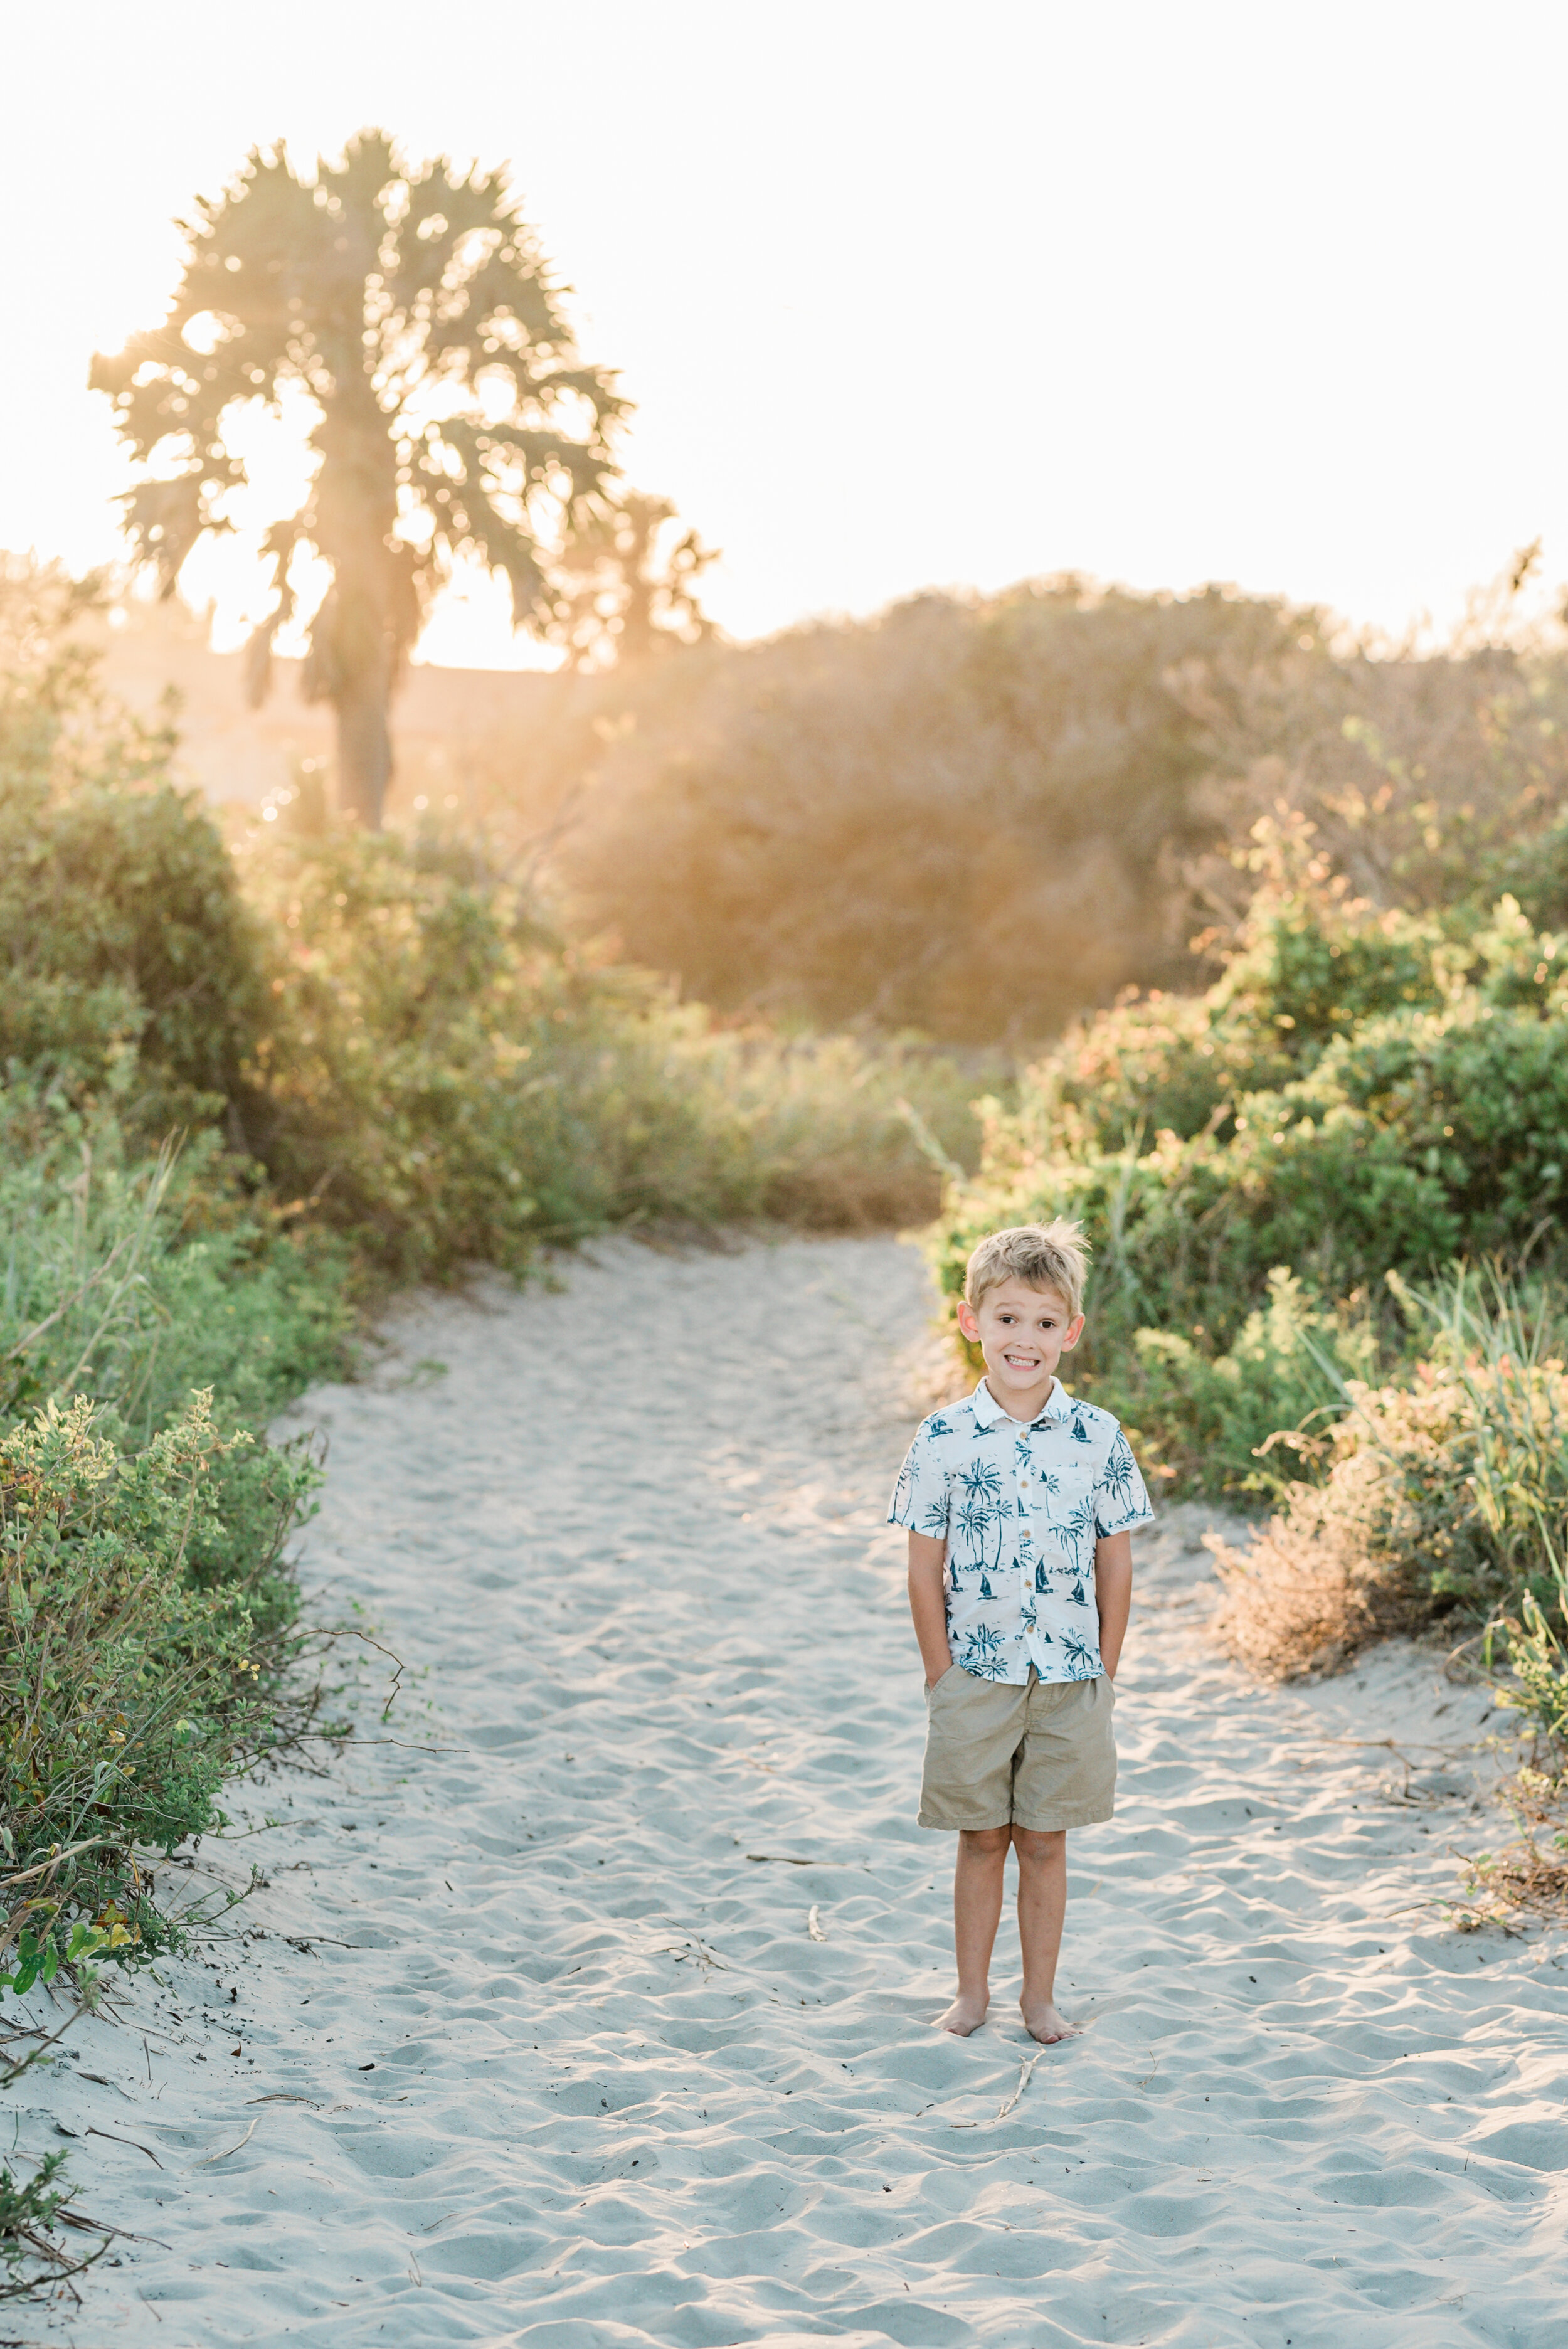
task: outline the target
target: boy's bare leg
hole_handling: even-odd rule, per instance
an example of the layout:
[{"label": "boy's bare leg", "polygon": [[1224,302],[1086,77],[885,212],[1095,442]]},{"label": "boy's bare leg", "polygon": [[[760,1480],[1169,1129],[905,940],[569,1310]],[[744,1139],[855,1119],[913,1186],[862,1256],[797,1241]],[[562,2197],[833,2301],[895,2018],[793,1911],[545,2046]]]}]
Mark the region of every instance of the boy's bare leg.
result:
[{"label": "boy's bare leg", "polygon": [[1067,1892],[1067,1837],[1065,1831],[1039,1832],[1016,1826],[1010,1832],[1019,1868],[1017,1910],[1023,1968],[1023,1985],[1020,2004],[1026,2027],[1033,2037],[1047,2045],[1076,2034],[1054,2003],[1055,1973],[1064,1923]]},{"label": "boy's bare leg", "polygon": [[954,1933],[958,1974],[958,1994],[946,2012],[938,2018],[937,2027],[965,2036],[985,2020],[989,2000],[988,1968],[1001,1914],[1006,1855],[1014,1830],[1004,1826],[991,1830],[960,1830],[954,1878]]}]

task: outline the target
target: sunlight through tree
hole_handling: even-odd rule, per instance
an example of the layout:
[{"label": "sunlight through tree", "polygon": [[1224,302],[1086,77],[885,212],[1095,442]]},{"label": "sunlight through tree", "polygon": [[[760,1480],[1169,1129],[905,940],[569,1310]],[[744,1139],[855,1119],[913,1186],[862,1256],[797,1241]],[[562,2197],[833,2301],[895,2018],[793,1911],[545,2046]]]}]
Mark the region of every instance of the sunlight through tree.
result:
[{"label": "sunlight through tree", "polygon": [[515,626],[542,632],[558,620],[549,564],[563,539],[592,524],[614,467],[608,435],[624,409],[607,372],[581,363],[559,303],[562,293],[499,172],[461,174],[445,157],[410,168],[384,133],[366,130],[349,143],[341,164],[300,178],[281,148],[256,150],[222,199],[199,201],[183,277],[164,326],[94,361],[90,382],[112,398],[121,436],[146,473],[123,502],[137,559],[155,566],[166,595],[201,537],[233,528],[226,502],[246,479],[224,424],[251,402],[275,413],[302,392],[314,409],[312,485],[299,511],[273,523],[262,545],[274,582],[273,605],[252,638],[249,678],[254,702],[266,693],[273,636],[295,611],[297,554],[315,553],[332,577],[312,620],[303,689],[336,712],[340,805],[366,826],[379,825],[391,769],[389,699],[432,596],[461,558],[477,558],[509,582]]}]

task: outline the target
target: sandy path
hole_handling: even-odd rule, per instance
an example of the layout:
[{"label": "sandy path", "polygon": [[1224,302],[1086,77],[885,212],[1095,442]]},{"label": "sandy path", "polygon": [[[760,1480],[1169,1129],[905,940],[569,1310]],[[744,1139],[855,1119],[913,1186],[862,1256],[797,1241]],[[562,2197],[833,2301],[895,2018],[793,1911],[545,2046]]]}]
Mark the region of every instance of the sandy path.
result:
[{"label": "sandy path", "polygon": [[82,2203],[142,2237],[87,2282],[80,2311],[10,2318],[18,2337],[163,2349],[235,2343],[695,2349],[822,2340],[924,2349],[1094,2343],[1371,2349],[1567,2341],[1568,1965],[1561,1938],[1458,1937],[1426,1903],[1454,1882],[1447,1845],[1493,1831],[1468,1810],[1468,1764],[1422,1770],[1406,1804],[1394,1756],[1349,1739],[1474,1736],[1475,1718],[1419,1658],[1390,1652],[1314,1702],[1262,1692],[1212,1660],[1199,1633],[1203,1562],[1180,1516],[1142,1547],[1143,1584],[1119,1715],[1124,1774],[1118,1821],[1076,1837],[1065,2002],[1092,2027],[1036,2064],[1008,2001],[968,2044],[926,2028],[946,1979],[946,1843],[912,1824],[923,1712],[884,1497],[910,1425],[900,1361],[926,1311],[919,1260],[882,1242],[806,1244],[676,1259],[620,1245],[569,1269],[564,1289],[409,1310],[378,1383],[312,1399],[332,1433],[331,1488],[308,1547],[311,1578],[373,1607],[411,1669],[392,1727],[458,1752],[366,1746],[327,1779],[264,1796],[285,1827],[202,1857],[235,1872],[264,1852],[272,1885],[246,1911],[267,1937],[135,1986],[81,2036],[71,2075],[14,2091],[25,2148],[93,2127]]}]

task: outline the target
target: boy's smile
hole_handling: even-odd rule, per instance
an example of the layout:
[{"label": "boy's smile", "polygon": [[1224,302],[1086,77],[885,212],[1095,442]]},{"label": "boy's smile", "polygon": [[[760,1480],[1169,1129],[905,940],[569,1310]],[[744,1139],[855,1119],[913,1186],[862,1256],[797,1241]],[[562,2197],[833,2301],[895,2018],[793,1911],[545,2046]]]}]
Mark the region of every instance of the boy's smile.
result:
[{"label": "boy's smile", "polygon": [[1049,1396],[1061,1354],[1075,1346],[1083,1328],[1083,1315],[1072,1313],[1066,1300],[1053,1290],[1032,1288],[1015,1276],[986,1292],[976,1309],[961,1299],[956,1312],[964,1337],[981,1347],[986,1368],[986,1382],[995,1402],[1015,1419],[1026,1423],[1037,1417]]}]

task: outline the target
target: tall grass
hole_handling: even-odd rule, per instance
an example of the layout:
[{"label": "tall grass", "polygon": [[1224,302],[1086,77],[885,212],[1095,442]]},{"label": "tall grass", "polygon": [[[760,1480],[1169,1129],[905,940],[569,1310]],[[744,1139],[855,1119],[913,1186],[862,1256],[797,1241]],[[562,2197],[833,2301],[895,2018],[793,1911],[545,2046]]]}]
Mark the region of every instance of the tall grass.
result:
[{"label": "tall grass", "polygon": [[147,1441],[199,1384],[214,1389],[233,1422],[260,1426],[306,1383],[341,1371],[354,1317],[345,1289],[346,1253],[327,1237],[294,1236],[239,1177],[213,1133],[170,1136],[150,1153],[105,1103],[83,1104],[22,1077],[0,1088],[0,1419],[49,1396],[60,1402],[89,1394],[123,1440]]},{"label": "tall grass", "polygon": [[1562,1309],[1550,1283],[1527,1284],[1494,1265],[1478,1270],[1460,1266],[1429,1287],[1399,1280],[1397,1288],[1425,1342],[1422,1355],[1400,1386],[1342,1379],[1322,1360],[1339,1392],[1341,1416],[1317,1447],[1324,1481],[1294,1485],[1251,1549],[1214,1545],[1226,1598],[1220,1630],[1235,1654],[1273,1678],[1332,1668],[1370,1640],[1448,1619],[1473,1636],[1484,1626],[1484,1652],[1511,1674],[1503,1693],[1549,1740],[1561,1742],[1568,1700],[1561,1638],[1568,1619],[1568,1389]]}]

